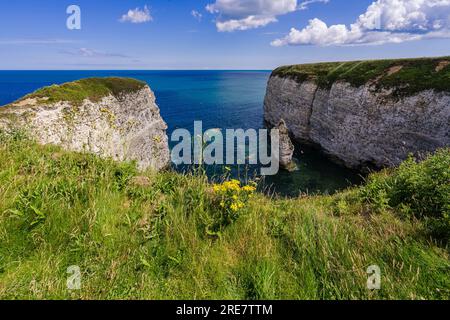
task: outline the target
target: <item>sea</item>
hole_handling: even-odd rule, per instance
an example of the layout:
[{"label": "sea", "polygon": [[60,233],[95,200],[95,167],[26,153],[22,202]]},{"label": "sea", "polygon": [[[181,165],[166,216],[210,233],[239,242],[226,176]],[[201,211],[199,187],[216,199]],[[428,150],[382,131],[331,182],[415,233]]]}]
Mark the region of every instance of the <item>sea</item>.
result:
[{"label": "sea", "polygon": [[[145,81],[155,93],[162,116],[167,123],[169,138],[174,129],[183,128],[193,131],[194,121],[202,121],[203,129],[264,129],[263,106],[265,93],[270,71],[261,70],[249,71],[230,70],[210,71],[182,71],[0,71],[0,106],[10,103],[44,86],[63,83],[89,77],[130,77]],[[296,145],[295,158],[299,169],[294,172],[281,171],[275,176],[260,177],[258,168],[253,166],[233,166],[229,168],[217,167],[202,168],[213,180],[220,176],[227,175],[241,179],[254,179],[259,181],[261,191],[280,197],[295,197],[306,194],[331,194],[361,182],[363,178],[358,172],[347,169],[334,163],[318,150],[307,146]],[[174,170],[183,171],[193,169],[174,165]]]}]

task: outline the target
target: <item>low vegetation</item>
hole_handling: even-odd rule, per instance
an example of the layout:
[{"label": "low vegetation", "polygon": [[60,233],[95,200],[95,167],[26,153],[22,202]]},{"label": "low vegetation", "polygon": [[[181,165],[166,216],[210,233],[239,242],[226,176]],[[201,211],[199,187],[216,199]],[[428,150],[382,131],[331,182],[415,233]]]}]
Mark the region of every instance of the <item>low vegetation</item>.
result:
[{"label": "low vegetation", "polygon": [[439,150],[434,156],[419,163],[411,157],[406,161],[397,169],[392,172],[387,171],[383,173],[372,175],[367,182],[366,186],[361,189],[361,197],[377,211],[382,211],[386,209],[394,210],[402,216],[406,218],[414,218],[423,221],[431,235],[436,239],[440,239],[448,243],[450,239],[450,149]]},{"label": "low vegetation", "polygon": [[[55,146],[40,146],[18,133],[8,136],[0,133],[0,299],[207,299],[450,299],[450,268],[448,244],[449,191],[449,171],[450,149],[443,150],[419,164],[411,158],[398,169],[373,175],[364,186],[330,196],[306,196],[295,199],[273,199],[257,193],[254,187],[234,180],[211,186],[203,175],[181,175],[173,172],[139,173],[132,163],[117,163],[86,154],[65,152]],[[381,269],[381,290],[367,290],[367,267],[377,264]],[[74,265],[81,269],[81,290],[67,290],[67,268]]]},{"label": "low vegetation", "polygon": [[450,57],[443,57],[439,58],[421,58],[417,59],[381,60],[342,62],[324,63],[297,65],[281,67],[273,71],[273,75],[284,77],[290,77],[300,82],[310,79],[316,80],[321,88],[329,88],[335,81],[345,81],[357,87],[372,81],[376,89],[388,88],[394,90],[393,94],[397,96],[408,96],[426,90],[433,90],[437,92],[450,92]]},{"label": "low vegetation", "polygon": [[89,78],[63,84],[59,85],[54,85],[40,89],[22,98],[21,101],[32,99],[43,100],[48,103],[53,103],[63,101],[70,102],[75,105],[79,105],[86,99],[96,102],[109,95],[119,97],[125,93],[137,91],[146,86],[145,83],[134,79],[124,78],[117,78],[111,77],[109,78]]}]

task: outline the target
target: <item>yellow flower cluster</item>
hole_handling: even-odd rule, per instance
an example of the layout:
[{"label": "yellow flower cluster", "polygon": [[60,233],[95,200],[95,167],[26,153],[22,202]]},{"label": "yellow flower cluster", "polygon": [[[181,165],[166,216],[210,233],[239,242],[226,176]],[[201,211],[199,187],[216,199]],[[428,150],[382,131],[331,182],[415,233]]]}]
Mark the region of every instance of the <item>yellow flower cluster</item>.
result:
[{"label": "yellow flower cluster", "polygon": [[248,185],[247,185],[243,187],[242,190],[249,193],[252,193],[256,191],[256,187]]},{"label": "yellow flower cluster", "polygon": [[236,180],[232,179],[234,180],[227,181],[222,184],[216,185],[214,185],[214,192],[219,193],[224,193],[230,191],[240,191],[241,187],[240,186],[240,181]]},{"label": "yellow flower cluster", "polygon": [[215,194],[219,197],[220,201],[220,207],[224,209],[228,209],[232,212],[237,212],[245,206],[245,201],[256,191],[256,187],[250,185],[246,185],[241,188],[241,182],[237,180],[233,179],[234,180],[227,181],[221,184],[217,184],[213,186],[213,190]]}]

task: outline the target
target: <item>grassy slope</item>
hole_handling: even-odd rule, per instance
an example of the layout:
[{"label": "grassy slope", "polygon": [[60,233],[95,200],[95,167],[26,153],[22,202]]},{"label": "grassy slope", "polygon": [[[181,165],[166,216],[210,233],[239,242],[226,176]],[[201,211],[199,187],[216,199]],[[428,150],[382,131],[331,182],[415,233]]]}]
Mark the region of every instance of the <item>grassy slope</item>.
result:
[{"label": "grassy slope", "polygon": [[[284,77],[290,77],[302,81],[309,79],[316,79],[321,87],[330,87],[333,82],[340,80],[346,81],[355,86],[360,86],[370,81],[377,80],[377,88],[396,88],[395,94],[400,95],[410,95],[424,90],[433,89],[439,92],[450,92],[450,65],[441,65],[442,70],[436,69],[443,61],[450,62],[450,57],[442,57],[440,58],[424,58],[416,59],[384,60],[341,62],[309,64],[289,66],[285,66],[274,70],[273,75]],[[389,75],[390,68],[402,66],[402,70]]]},{"label": "grassy slope", "polygon": [[117,97],[125,93],[139,90],[146,86],[145,83],[134,79],[109,77],[111,78],[89,78],[67,83],[60,85],[54,85],[40,89],[26,96],[18,101],[31,98],[40,99],[47,99],[46,102],[53,103],[63,101],[67,101],[76,104],[81,104],[86,98],[94,102],[98,101],[102,98],[111,94]]},{"label": "grassy slope", "polygon": [[[219,209],[211,202],[212,192],[204,177],[183,176],[171,172],[155,174],[147,172],[150,185],[131,183],[136,172],[131,164],[118,164],[89,155],[64,152],[54,146],[40,146],[18,137],[14,140],[0,136],[0,299],[21,298],[143,299],[202,298],[235,299],[350,299],[401,298],[412,299],[429,298],[450,299],[449,256],[447,249],[430,241],[421,222],[399,219],[392,210],[378,209],[378,214],[356,200],[357,189],[331,197],[326,196],[287,200],[269,199],[257,194],[248,202],[241,215],[234,223],[224,228],[220,237],[211,237],[204,228]],[[83,273],[82,291],[66,291],[66,268],[72,265],[79,265]],[[378,264],[382,271],[382,288],[378,293],[366,290],[366,267]]]}]

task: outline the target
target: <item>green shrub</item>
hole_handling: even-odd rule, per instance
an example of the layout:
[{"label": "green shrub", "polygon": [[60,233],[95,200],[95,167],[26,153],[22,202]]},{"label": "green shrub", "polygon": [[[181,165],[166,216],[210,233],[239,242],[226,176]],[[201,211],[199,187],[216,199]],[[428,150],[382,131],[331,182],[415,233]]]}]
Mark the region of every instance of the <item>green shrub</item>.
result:
[{"label": "green shrub", "polygon": [[396,170],[389,174],[385,172],[375,174],[369,177],[367,184],[362,188],[361,193],[362,198],[374,208],[378,210],[382,210],[388,208],[394,209],[403,215],[409,217],[414,217],[423,220],[429,228],[432,233],[440,238],[449,239],[450,231],[450,148],[446,148],[438,151],[421,162],[417,162],[415,158],[411,157],[399,166]]},{"label": "green shrub", "polygon": [[370,176],[365,186],[361,188],[360,195],[365,202],[368,203],[375,212],[381,212],[389,208],[389,199],[388,192],[391,188],[390,182],[391,176],[387,171],[379,173]]},{"label": "green shrub", "polygon": [[138,172],[135,163],[124,162],[122,163],[118,163],[114,172],[114,175],[115,185],[118,190],[122,190],[126,187],[129,182],[137,173]]},{"label": "green shrub", "polygon": [[213,234],[220,231],[225,227],[231,224],[238,219],[247,202],[253,195],[257,188],[253,185],[241,186],[241,182],[237,180],[233,179],[232,180],[223,182],[222,184],[217,184],[213,186],[214,199],[213,202],[216,208],[215,213],[213,218],[214,222],[213,226],[210,228],[209,232]]}]

